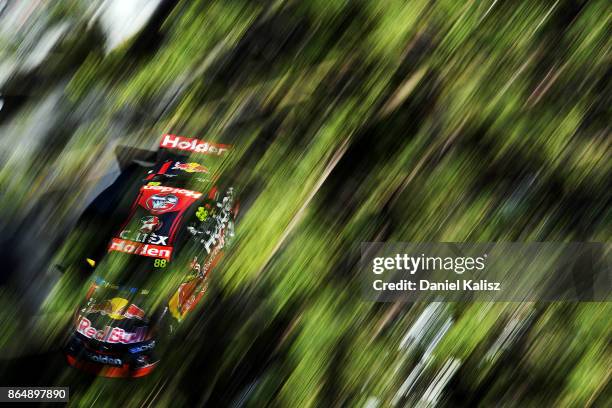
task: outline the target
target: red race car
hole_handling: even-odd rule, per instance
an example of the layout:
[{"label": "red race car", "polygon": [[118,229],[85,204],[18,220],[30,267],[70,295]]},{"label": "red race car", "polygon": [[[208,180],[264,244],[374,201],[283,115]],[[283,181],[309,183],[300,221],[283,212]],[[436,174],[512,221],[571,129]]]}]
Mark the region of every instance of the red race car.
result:
[{"label": "red race car", "polygon": [[234,235],[234,223],[238,208],[233,185],[222,185],[217,169],[231,151],[231,146],[172,135],[163,135],[156,164],[150,167],[135,164],[127,168],[114,183],[99,195],[86,210],[79,221],[75,232],[79,238],[72,264],[93,272],[93,279],[83,302],[74,315],[74,324],[65,347],[65,354],[70,365],[107,377],[138,377],[148,374],[159,361],[156,352],[159,346],[204,296],[211,271],[223,255],[228,243]]}]

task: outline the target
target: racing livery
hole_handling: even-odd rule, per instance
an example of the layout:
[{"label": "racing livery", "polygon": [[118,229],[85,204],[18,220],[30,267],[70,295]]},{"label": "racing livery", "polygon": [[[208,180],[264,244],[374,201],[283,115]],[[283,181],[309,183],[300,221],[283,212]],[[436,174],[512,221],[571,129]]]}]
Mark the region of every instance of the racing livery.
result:
[{"label": "racing livery", "polygon": [[[238,207],[233,186],[223,185],[214,167],[228,156],[232,146],[172,135],[164,135],[160,144],[159,158],[152,168],[132,165],[86,209],[75,230],[79,241],[67,266],[94,273],[81,307],[75,313],[72,328],[65,346],[66,359],[70,365],[102,376],[115,377],[138,377],[148,374],[159,361],[157,349],[205,296],[210,273],[222,257],[228,243],[234,235],[234,222]],[[193,161],[193,156],[198,156],[198,161]]]}]

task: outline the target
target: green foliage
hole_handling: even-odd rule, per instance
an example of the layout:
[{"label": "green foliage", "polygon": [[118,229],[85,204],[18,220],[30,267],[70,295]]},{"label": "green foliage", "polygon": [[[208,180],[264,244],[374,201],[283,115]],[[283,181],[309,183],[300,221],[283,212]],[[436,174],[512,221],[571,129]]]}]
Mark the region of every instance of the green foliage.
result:
[{"label": "green foliage", "polygon": [[[464,391],[497,405],[534,406],[543,402],[562,406],[588,406],[600,401],[610,379],[610,307],[606,304],[484,304],[448,305],[431,321],[452,323],[424,361],[425,344],[399,346],[426,305],[373,304],[362,300],[356,266],[359,241],[528,241],[609,240],[609,219],[602,215],[609,175],[609,87],[603,79],[609,69],[609,3],[590,1],[578,12],[560,2],[511,4],[497,1],[469,3],[450,1],[428,2],[232,1],[180,2],[156,30],[161,39],[154,50],[144,49],[134,38],[108,54],[95,47],[68,77],[68,109],[91,108],[56,154],[41,161],[28,145],[9,153],[0,174],[2,214],[16,215],[32,195],[63,185],[80,192],[56,209],[59,223],[89,189],[84,181],[94,170],[108,169],[113,158],[107,147],[117,136],[126,144],[150,149],[164,131],[236,144],[236,155],[228,170],[239,164],[241,187],[253,188],[250,205],[237,226],[236,245],[215,272],[213,287],[198,316],[189,321],[156,373],[141,382],[122,385],[98,379],[70,401],[77,406],[140,406],[143,401],[159,406],[210,404],[236,401],[242,396],[261,405],[296,406],[356,406],[375,399],[383,406],[419,402],[441,371],[458,361],[458,391],[449,386],[437,402],[451,401]],[[67,273],[49,294],[41,311],[50,316],[41,327],[49,346],[58,339],[84,288]],[[77,232],[56,257],[66,258],[87,232]],[[139,121],[122,125],[117,118],[125,110],[144,115]],[[398,394],[406,378],[422,369],[408,395]],[[16,329],[3,314],[1,346]],[[511,322],[519,327],[506,342],[495,343]],[[12,122],[17,127],[30,117],[29,105]],[[173,289],[178,281],[171,275],[158,284]],[[587,236],[575,226],[574,216],[589,226]],[[70,377],[65,371],[56,380],[59,386]],[[72,9],[57,7],[55,14]]]}]

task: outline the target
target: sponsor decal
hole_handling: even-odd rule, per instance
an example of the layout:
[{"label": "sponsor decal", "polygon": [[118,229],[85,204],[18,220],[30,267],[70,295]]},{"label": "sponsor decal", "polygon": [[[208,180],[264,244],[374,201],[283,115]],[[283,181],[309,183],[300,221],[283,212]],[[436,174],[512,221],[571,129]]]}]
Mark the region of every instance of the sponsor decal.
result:
[{"label": "sponsor decal", "polygon": [[142,233],[131,234],[131,230],[123,230],[119,235],[120,239],[129,240],[141,243],[147,243],[155,245],[167,245],[168,236],[155,234],[155,233],[150,234]]},{"label": "sponsor decal", "polygon": [[218,245],[222,248],[225,246],[225,235],[233,236],[233,223],[231,219],[231,210],[233,203],[233,188],[229,188],[226,196],[221,200],[223,201],[216,204],[219,209],[218,213],[212,216],[213,222],[213,226],[212,230],[201,232],[206,236],[200,239],[200,243],[203,244],[208,254],[212,252],[214,247]]},{"label": "sponsor decal", "polygon": [[168,302],[168,308],[171,313],[179,322],[185,317],[187,313],[194,309],[205,293],[207,289],[206,279],[208,272],[212,269],[222,256],[220,246],[216,246],[208,258],[206,263],[202,266],[198,261],[198,257],[194,257],[190,265],[195,274],[190,276],[187,281],[182,283],[178,289]]},{"label": "sponsor decal", "polygon": [[205,277],[208,273],[216,264],[221,258],[223,254],[221,250],[222,246],[218,246],[214,248],[207,261],[202,268],[201,273]]},{"label": "sponsor decal", "polygon": [[123,363],[121,359],[117,358],[113,358],[108,356],[95,354],[94,353],[86,352],[86,356],[88,360],[98,363],[103,364],[119,366],[123,365]]},{"label": "sponsor decal", "polygon": [[145,244],[138,242],[117,238],[113,238],[108,251],[116,251],[133,254],[157,258],[161,258],[169,260],[171,256],[173,248],[170,246],[165,246],[149,244]]},{"label": "sponsor decal", "polygon": [[223,254],[222,254],[220,246],[216,246],[208,257],[206,262],[202,266],[198,261],[198,256],[194,257],[194,258],[190,264],[191,269],[194,271],[197,277],[205,278],[210,270],[213,268],[220,259]]},{"label": "sponsor decal", "polygon": [[209,214],[207,209],[203,207],[199,207],[196,213],[196,218],[197,216],[198,220],[203,221],[207,219]]},{"label": "sponsor decal", "polygon": [[154,194],[146,200],[146,208],[150,210],[154,214],[161,214],[170,211],[178,204],[179,200],[177,196],[173,194]]},{"label": "sponsor decal", "polygon": [[160,148],[168,148],[207,154],[221,156],[231,149],[231,145],[220,144],[204,141],[194,138],[190,138],[168,134],[165,134],[160,144]]},{"label": "sponsor decal", "polygon": [[198,258],[196,255],[190,265],[191,269],[196,272],[197,275],[201,275],[201,266],[199,262],[198,264]]},{"label": "sponsor decal", "polygon": [[158,217],[154,216],[145,216],[140,219],[141,224],[139,230],[139,232],[146,234],[150,234],[159,229],[162,225],[162,223]]},{"label": "sponsor decal", "polygon": [[195,305],[203,295],[205,288],[203,288],[199,291],[196,291],[203,281],[203,278],[195,278],[181,284],[178,289],[169,301],[168,304],[168,308],[171,314],[180,322],[185,316]]},{"label": "sponsor decal", "polygon": [[205,285],[198,291],[190,296],[185,302],[183,306],[182,311],[183,315],[187,314],[189,312],[195,308],[202,298],[206,292],[207,286]]},{"label": "sponsor decal", "polygon": [[172,187],[162,186],[153,186],[147,185],[142,187],[143,190],[149,190],[154,191],[160,193],[166,193],[175,194],[196,199],[201,198],[202,194],[198,192],[190,190]]},{"label": "sponsor decal", "polygon": [[124,313],[123,316],[127,318],[132,318],[143,319],[145,314],[144,310],[134,304],[131,304]]},{"label": "sponsor decal", "polygon": [[129,351],[131,353],[139,353],[153,349],[155,346],[155,341],[151,341],[151,342],[138,346],[130,348]]},{"label": "sponsor decal", "polygon": [[113,298],[105,302],[108,308],[108,316],[114,319],[123,319],[123,310],[129,303],[127,299],[121,298]]},{"label": "sponsor decal", "polygon": [[91,321],[85,317],[82,317],[77,327],[77,332],[88,338],[108,343],[117,344],[128,344],[140,342],[145,340],[147,329],[146,327],[138,327],[135,332],[127,332],[123,329],[118,327],[105,326],[105,329],[99,330],[91,325]]},{"label": "sponsor decal", "polygon": [[173,165],[172,170],[181,170],[190,173],[209,173],[208,169],[200,164],[195,162],[187,163],[175,162],[174,167]]},{"label": "sponsor decal", "polygon": [[165,268],[167,265],[167,261],[164,259],[159,259],[159,258],[154,260],[154,267],[159,268]]},{"label": "sponsor decal", "polygon": [[99,313],[107,315],[113,319],[120,320],[126,318],[131,319],[133,318],[142,320],[144,317],[144,310],[133,304],[129,304],[129,300],[122,298],[112,298],[114,299],[107,300],[99,304],[95,304],[86,309],[86,313]]}]

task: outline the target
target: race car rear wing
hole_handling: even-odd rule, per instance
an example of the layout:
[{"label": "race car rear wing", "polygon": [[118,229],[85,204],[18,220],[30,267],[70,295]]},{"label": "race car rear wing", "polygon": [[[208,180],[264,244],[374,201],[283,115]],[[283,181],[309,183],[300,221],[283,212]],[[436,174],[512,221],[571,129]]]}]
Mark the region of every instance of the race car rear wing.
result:
[{"label": "race car rear wing", "polygon": [[[195,138],[191,138],[169,134],[163,134],[158,148],[170,151],[177,151],[186,155],[193,153],[200,153],[215,157],[225,157],[232,149],[232,145],[216,143]],[[136,162],[144,166],[151,166],[159,161],[158,152],[124,145],[118,145],[115,149],[115,155],[119,164],[120,169],[123,170],[132,162]]]}]

